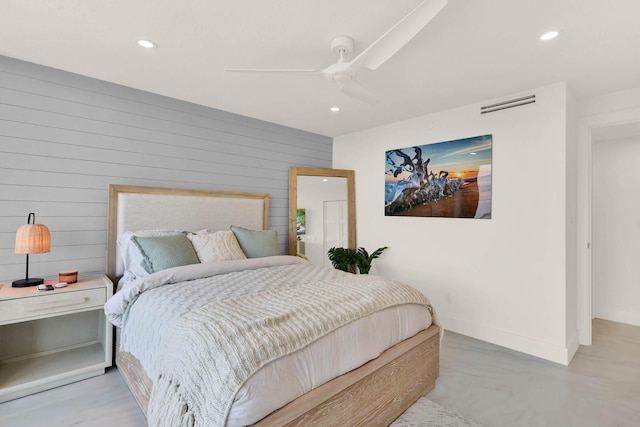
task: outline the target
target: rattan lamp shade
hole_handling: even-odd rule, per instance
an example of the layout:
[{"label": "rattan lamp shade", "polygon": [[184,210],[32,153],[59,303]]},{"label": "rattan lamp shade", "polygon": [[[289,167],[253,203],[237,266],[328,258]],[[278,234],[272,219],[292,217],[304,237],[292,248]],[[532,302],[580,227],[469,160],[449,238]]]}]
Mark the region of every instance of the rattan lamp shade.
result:
[{"label": "rattan lamp shade", "polygon": [[48,227],[42,224],[25,224],[18,229],[16,234],[15,249],[15,254],[30,254],[45,253],[50,251],[50,233]]},{"label": "rattan lamp shade", "polygon": [[50,251],[50,233],[48,228],[42,224],[35,224],[35,213],[29,213],[27,223],[18,228],[16,235],[15,248],[15,254],[26,254],[26,268],[25,279],[16,280],[12,284],[13,287],[21,287],[34,286],[43,283],[43,279],[39,278],[29,278],[29,254],[45,253]]}]

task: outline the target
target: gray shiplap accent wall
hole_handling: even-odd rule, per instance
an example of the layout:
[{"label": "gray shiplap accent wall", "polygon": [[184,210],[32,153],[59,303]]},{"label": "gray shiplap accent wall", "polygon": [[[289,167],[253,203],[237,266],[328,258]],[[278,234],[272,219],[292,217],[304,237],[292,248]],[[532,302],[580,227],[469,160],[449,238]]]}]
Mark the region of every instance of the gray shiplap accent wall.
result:
[{"label": "gray shiplap accent wall", "polygon": [[30,256],[30,272],[32,276],[51,276],[64,269],[77,269],[81,272],[104,271],[105,262],[108,184],[119,184],[269,193],[270,197],[270,227],[278,231],[282,254],[286,251],[288,212],[288,166],[332,167],[332,138],[298,130],[18,60],[0,56],[0,281],[4,282],[24,277],[24,255],[15,255],[13,249],[16,229],[26,221],[29,212],[35,212],[37,221],[50,227],[52,238],[51,253]]}]

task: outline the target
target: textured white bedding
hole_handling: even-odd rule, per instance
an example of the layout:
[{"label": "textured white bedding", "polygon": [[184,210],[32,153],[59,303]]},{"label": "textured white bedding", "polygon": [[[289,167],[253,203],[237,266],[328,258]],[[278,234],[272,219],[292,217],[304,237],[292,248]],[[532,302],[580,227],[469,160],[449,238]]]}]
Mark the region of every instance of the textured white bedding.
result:
[{"label": "textured white bedding", "polygon": [[[345,373],[376,357],[386,349],[430,326],[433,320],[428,308],[415,304],[408,304],[379,311],[369,316],[349,323],[298,351],[266,365],[249,379],[238,392],[230,412],[227,425],[234,426],[251,424],[299,396],[335,377]],[[139,295],[139,291],[127,286],[104,306],[110,318],[116,324],[122,321],[122,334],[121,349],[130,352],[138,358],[152,380],[156,379],[156,359],[161,349],[164,331],[185,313],[214,299],[250,292],[247,284],[252,283],[251,292],[255,291],[255,281],[264,279],[259,271],[251,272],[244,286],[234,280],[234,273],[224,275],[214,280],[207,278],[204,269],[209,268],[205,264],[183,267],[162,274],[162,280],[147,279],[142,287],[146,295]],[[312,268],[298,269],[292,266],[284,277],[280,275],[269,278],[270,286],[288,286],[287,281],[316,281],[320,277],[327,279],[345,274],[332,269]],[[262,259],[246,260],[240,264],[259,269],[267,264],[307,263],[291,257],[273,257],[274,260]],[[236,269],[236,262],[227,262],[213,268],[223,274]],[[145,304],[139,305],[133,304],[127,312],[127,306],[140,297],[145,300]],[[170,275],[174,284],[169,286],[159,285]],[[183,282],[185,276],[197,279]],[[135,318],[135,322],[127,322],[129,317]],[[136,314],[137,309],[145,311]]]}]

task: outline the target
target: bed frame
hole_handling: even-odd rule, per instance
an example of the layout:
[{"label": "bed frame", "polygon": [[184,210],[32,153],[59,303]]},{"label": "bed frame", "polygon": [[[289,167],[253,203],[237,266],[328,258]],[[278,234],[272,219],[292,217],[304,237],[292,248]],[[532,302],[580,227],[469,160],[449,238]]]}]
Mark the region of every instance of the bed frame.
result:
[{"label": "bed frame", "polygon": [[[354,370],[332,380],[298,398],[259,421],[255,426],[387,426],[418,399],[433,389],[439,373],[439,354],[440,332],[438,325],[433,326],[391,347],[375,359]],[[228,229],[231,224],[254,229],[266,229],[268,225],[268,194],[240,193],[112,185],[109,189],[109,204],[107,274],[115,283],[122,272],[118,259],[116,243],[117,235],[124,231],[152,229],[184,229],[188,230],[211,229]],[[120,372],[142,410],[146,415],[152,382],[137,359],[130,353],[119,351],[119,331],[116,331],[115,361]]]}]

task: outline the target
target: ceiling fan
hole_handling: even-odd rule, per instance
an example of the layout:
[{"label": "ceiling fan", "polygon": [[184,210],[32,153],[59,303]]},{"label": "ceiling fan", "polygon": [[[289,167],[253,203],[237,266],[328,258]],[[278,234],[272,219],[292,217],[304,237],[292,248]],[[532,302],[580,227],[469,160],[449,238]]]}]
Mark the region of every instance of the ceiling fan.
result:
[{"label": "ceiling fan", "polygon": [[321,75],[339,85],[339,90],[343,93],[354,98],[371,105],[376,104],[378,100],[373,93],[356,81],[357,72],[362,67],[372,70],[376,70],[406,44],[436,16],[446,5],[448,0],[425,0],[348,63],[344,57],[353,51],[353,38],[344,35],[335,37],[331,41],[331,51],[337,53],[339,57],[337,62],[321,69],[265,69],[225,68],[224,71],[239,72],[282,73],[309,75]]}]

